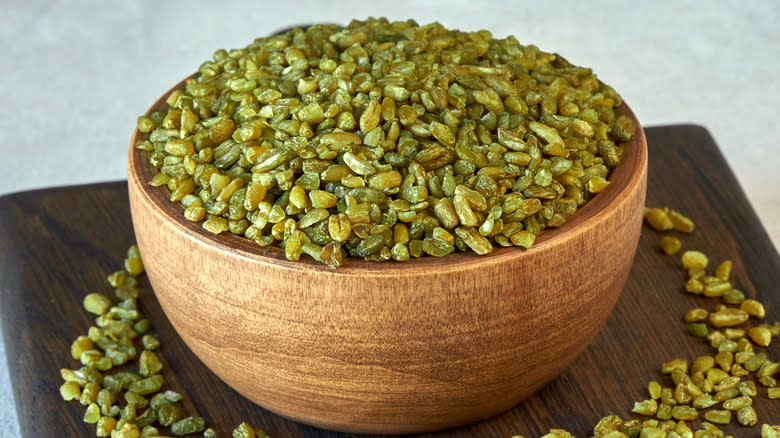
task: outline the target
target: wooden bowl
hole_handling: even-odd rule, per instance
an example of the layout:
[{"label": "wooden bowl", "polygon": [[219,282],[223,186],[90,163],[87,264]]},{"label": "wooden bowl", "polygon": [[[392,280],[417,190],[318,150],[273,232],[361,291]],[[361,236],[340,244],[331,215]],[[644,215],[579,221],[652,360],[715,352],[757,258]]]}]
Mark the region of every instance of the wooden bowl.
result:
[{"label": "wooden bowl", "polygon": [[[144,153],[133,148],[139,131],[131,137],[129,157],[129,192],[133,223],[149,278],[161,306],[182,339],[213,372],[247,398],[284,417],[323,428],[362,433],[410,433],[441,429],[477,421],[511,408],[566,369],[597,333],[615,304],[627,278],[637,246],[645,201],[647,161],[646,141],[641,127],[625,149],[624,161],[613,172],[610,186],[587,204],[562,227],[542,232],[531,249],[499,248],[485,257],[463,252],[440,258],[428,257],[402,262],[375,263],[349,259],[336,271],[312,261],[290,262],[276,250],[259,248],[253,241],[229,234],[215,236],[183,218],[181,207],[169,201],[167,191],[147,185],[153,175]],[[151,109],[163,108],[167,93]],[[638,121],[625,104],[622,110]]]}]

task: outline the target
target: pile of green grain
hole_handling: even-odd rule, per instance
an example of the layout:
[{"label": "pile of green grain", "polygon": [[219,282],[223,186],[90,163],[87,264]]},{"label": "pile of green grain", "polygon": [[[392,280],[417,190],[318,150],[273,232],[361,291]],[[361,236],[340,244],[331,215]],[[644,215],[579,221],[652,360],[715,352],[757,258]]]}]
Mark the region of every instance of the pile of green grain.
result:
[{"label": "pile of green grain", "polygon": [[420,26],[412,21],[390,23],[384,19],[367,19],[343,27],[319,25],[257,40],[242,50],[218,50],[182,88],[171,93],[165,107],[139,118],[140,139],[136,147],[148,151],[149,161],[159,172],[150,183],[169,188],[171,201],[182,204],[184,216],[214,233],[230,232],[254,240],[258,245],[280,247],[291,261],[305,254],[336,269],[347,255],[373,261],[398,260],[470,250],[480,254],[490,253],[495,245],[530,247],[541,230],[562,225],[575,211],[608,185],[607,176],[622,159],[622,146],[637,129],[632,119],[618,111],[622,99],[613,89],[599,82],[592,70],[572,65],[561,56],[519,44],[514,37],[495,39],[488,31],[464,32],[446,29],[438,23]]}]

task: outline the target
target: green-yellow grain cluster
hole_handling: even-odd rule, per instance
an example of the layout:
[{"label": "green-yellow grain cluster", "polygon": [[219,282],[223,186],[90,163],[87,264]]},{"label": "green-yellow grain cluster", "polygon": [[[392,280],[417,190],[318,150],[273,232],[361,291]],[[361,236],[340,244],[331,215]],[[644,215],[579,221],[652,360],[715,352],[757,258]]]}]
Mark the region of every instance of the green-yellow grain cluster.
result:
[{"label": "green-yellow grain cluster", "polygon": [[171,201],[181,204],[185,218],[199,222],[211,233],[229,232],[247,237],[262,246],[280,247],[289,260],[297,260],[304,254],[336,268],[347,255],[375,261],[398,260],[470,250],[480,254],[490,253],[495,245],[529,247],[542,229],[560,226],[593,195],[607,189],[609,172],[622,160],[622,146],[637,129],[631,118],[616,111],[623,101],[613,89],[599,82],[593,72],[531,45],[522,45],[513,37],[495,39],[489,31],[463,32],[447,29],[437,23],[421,26],[415,23],[370,19],[343,27],[318,25],[256,40],[244,49],[218,50],[183,87],[169,95],[166,108],[138,118],[139,148],[149,152],[149,161],[159,172],[149,184],[168,187]]}]

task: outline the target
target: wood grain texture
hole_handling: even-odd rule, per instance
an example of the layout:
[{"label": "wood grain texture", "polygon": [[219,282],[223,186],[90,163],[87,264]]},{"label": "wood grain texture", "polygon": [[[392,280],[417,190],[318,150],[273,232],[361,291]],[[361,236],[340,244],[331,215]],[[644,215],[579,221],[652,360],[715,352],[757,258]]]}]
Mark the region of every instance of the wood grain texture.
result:
[{"label": "wood grain texture", "polygon": [[[90,325],[93,319],[80,308],[81,298],[90,291],[110,291],[104,276],[120,266],[125,250],[133,241],[125,182],[18,193],[0,198],[0,308],[12,382],[23,436],[94,436],[93,426],[82,423],[83,406],[62,402],[57,392],[60,367],[76,367],[68,354],[70,342]],[[563,374],[507,412],[470,425],[418,436],[489,437],[523,434],[529,437],[543,435],[550,427],[564,427],[579,436],[588,436],[597,419],[612,412],[626,418],[643,418],[629,413],[634,401],[645,398],[645,384],[650,380],[664,381],[657,370],[661,363],[674,357],[692,358],[712,351],[706,343],[685,334],[680,315],[695,305],[714,307],[714,301],[683,294],[679,286],[684,278],[678,259],[662,255],[657,249],[659,233],[643,228],[636,258],[625,289],[603,329]],[[714,262],[727,258],[733,259],[735,283],[749,296],[766,303],[769,319],[780,320],[780,295],[776,289],[780,259],[709,134],[702,127],[690,126],[646,128],[649,147],[648,205],[670,205],[690,214],[698,224],[695,233],[681,237],[686,248],[704,250]],[[233,427],[245,419],[276,437],[357,437],[307,426],[279,417],[247,400],[218,379],[189,350],[167,320],[147,283],[140,304],[164,345],[161,354],[166,361],[165,378],[171,388],[184,392],[188,413],[206,416],[223,436],[229,436]],[[761,420],[779,422],[778,405],[762,395],[753,403]],[[731,426],[724,429],[736,436],[755,436],[757,430]],[[780,342],[768,348],[769,357],[780,358]]]},{"label": "wood grain texture", "polygon": [[[610,174],[610,185],[558,229],[543,232],[531,249],[498,248],[485,257],[463,252],[442,258],[426,257],[405,262],[374,263],[352,258],[335,271],[304,256],[300,262],[287,261],[277,248],[261,248],[252,241],[226,233],[216,236],[184,218],[181,205],[170,203],[168,190],[147,185],[157,171],[148,164],[149,153],[136,149],[138,130],[129,143],[129,195],[134,228],[155,294],[174,328],[200,360],[241,394],[281,416],[327,429],[366,433],[407,433],[437,430],[471,423],[505,411],[561,373],[587,345],[610,314],[628,276],[639,236],[646,190],[647,152],[642,128],[624,148],[623,162]],[[166,103],[167,93],[151,107],[158,110]],[[620,110],[634,117],[625,104]]]}]

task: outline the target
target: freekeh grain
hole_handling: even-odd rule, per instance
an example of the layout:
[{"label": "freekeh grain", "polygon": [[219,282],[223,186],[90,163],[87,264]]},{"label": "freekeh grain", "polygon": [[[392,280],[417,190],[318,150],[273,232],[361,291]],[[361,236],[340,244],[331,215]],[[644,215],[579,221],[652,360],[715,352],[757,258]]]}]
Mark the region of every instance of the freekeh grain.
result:
[{"label": "freekeh grain", "polygon": [[[244,49],[216,52],[185,85],[167,98],[167,108],[138,118],[139,148],[150,152],[150,163],[161,172],[149,183],[170,188],[172,201],[182,203],[187,220],[201,222],[209,232],[241,234],[263,245],[282,248],[289,259],[298,259],[304,246],[308,255],[335,268],[341,263],[336,257],[326,261],[315,247],[334,242],[343,259],[349,256],[377,260],[407,260],[405,253],[439,255],[465,250],[488,254],[493,245],[530,247],[541,230],[560,226],[592,196],[609,188],[608,172],[622,161],[623,147],[637,128],[632,119],[618,112],[623,100],[613,89],[599,81],[590,69],[574,66],[561,57],[518,42],[514,37],[495,39],[488,31],[464,32],[447,29],[437,23],[421,26],[415,23],[370,19],[343,27],[318,25],[256,40]],[[425,244],[423,252],[387,237],[381,227],[398,223],[426,231],[412,240],[431,240],[430,230],[439,226],[456,236],[456,245]],[[346,214],[352,225],[321,235],[319,224],[329,229],[332,217]],[[355,219],[355,211],[371,211]],[[290,226],[273,227],[290,219]]]}]

